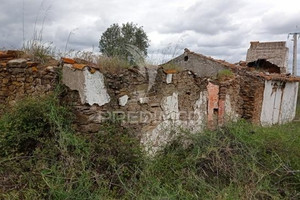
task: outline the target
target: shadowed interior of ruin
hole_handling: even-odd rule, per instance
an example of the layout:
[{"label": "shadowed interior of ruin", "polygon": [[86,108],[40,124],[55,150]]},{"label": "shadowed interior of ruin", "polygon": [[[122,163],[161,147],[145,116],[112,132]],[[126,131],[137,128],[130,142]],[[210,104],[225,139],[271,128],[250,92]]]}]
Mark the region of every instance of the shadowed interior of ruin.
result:
[{"label": "shadowed interior of ruin", "polygon": [[270,73],[280,73],[280,69],[277,65],[273,64],[265,59],[258,59],[258,60],[251,62],[250,62],[246,65],[249,67],[255,68],[257,70],[261,70],[266,71]]}]

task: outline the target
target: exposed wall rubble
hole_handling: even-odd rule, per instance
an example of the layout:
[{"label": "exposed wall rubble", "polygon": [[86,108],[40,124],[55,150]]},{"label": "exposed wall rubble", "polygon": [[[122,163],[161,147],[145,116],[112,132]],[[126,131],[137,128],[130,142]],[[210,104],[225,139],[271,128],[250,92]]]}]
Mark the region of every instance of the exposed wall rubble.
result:
[{"label": "exposed wall rubble", "polygon": [[57,73],[56,74],[57,67],[53,61],[53,65],[43,66],[29,60],[21,58],[17,58],[18,54],[13,51],[7,52],[1,52],[0,57],[0,104],[8,106],[14,104],[18,100],[23,98],[27,96],[38,96],[46,94],[53,90],[56,83]]},{"label": "exposed wall rubble", "polygon": [[[237,73],[232,78],[220,81],[216,79],[202,78],[196,75],[191,71],[185,70],[171,74],[166,73],[162,67],[158,69],[155,82],[148,92],[148,78],[139,73],[139,71],[134,69],[125,69],[117,74],[112,74],[108,73],[104,74],[106,90],[111,100],[103,105],[96,104],[82,103],[80,92],[85,90],[75,85],[85,81],[84,74],[91,73],[89,70],[72,68],[70,65],[66,65],[67,70],[63,70],[66,76],[70,76],[68,70],[72,70],[71,74],[76,73],[81,73],[81,75],[71,76],[74,79],[65,79],[65,85],[72,85],[65,100],[74,106],[77,117],[76,127],[78,131],[87,132],[96,132],[102,121],[109,118],[122,120],[124,125],[132,128],[139,133],[139,137],[142,143],[154,151],[171,139],[179,128],[189,129],[193,131],[200,131],[206,128],[213,129],[230,121],[235,120],[249,112],[249,119],[254,116],[255,108],[255,103],[260,101],[251,102],[256,98],[250,96],[255,95],[254,88],[244,89],[243,84],[251,83],[256,81],[253,77],[242,77]],[[257,79],[257,83],[262,89],[264,85],[263,79]],[[255,115],[259,116],[260,112]]]}]

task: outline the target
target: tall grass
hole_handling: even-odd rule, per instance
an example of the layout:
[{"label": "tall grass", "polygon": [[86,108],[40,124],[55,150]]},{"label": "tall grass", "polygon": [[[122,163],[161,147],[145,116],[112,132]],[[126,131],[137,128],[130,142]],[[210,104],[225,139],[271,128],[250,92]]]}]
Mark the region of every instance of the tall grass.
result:
[{"label": "tall grass", "polygon": [[208,131],[202,133],[194,134],[184,133],[168,145],[151,160],[147,164],[135,186],[129,194],[129,198],[136,196],[142,199],[177,199],[298,199],[300,196],[300,162],[299,151],[300,153],[299,125],[294,125],[298,127],[298,132],[285,133],[287,127],[282,127],[281,131],[275,132],[276,128],[270,129],[266,129],[253,126],[245,122],[241,121],[214,132]]},{"label": "tall grass", "polygon": [[[45,42],[43,39],[44,26],[47,16],[48,12],[49,12],[51,7],[49,6],[46,10],[42,13],[45,2],[44,0],[43,0],[40,5],[35,21],[32,38],[26,41],[25,40],[25,30],[24,26],[25,22],[24,9],[24,0],[23,3],[23,44],[22,49],[25,53],[25,57],[30,59],[36,62],[45,63],[56,55],[56,49],[52,44],[51,42]],[[39,20],[41,20],[41,26],[39,30],[38,27],[37,29]],[[41,12],[42,14],[43,14],[41,19],[40,18]]]},{"label": "tall grass", "polygon": [[72,130],[68,119],[72,119],[68,109],[60,105],[54,98],[40,100],[31,99],[20,103],[10,112],[0,119],[0,129],[1,133],[0,142],[1,149],[0,172],[1,198],[6,199],[151,199],[300,199],[300,123],[294,123],[268,128],[257,127],[243,121],[238,122],[216,131],[207,131],[192,134],[184,131],[152,158],[144,154],[133,131],[125,128],[116,123],[109,122],[102,124],[101,130],[95,134],[76,133]]}]

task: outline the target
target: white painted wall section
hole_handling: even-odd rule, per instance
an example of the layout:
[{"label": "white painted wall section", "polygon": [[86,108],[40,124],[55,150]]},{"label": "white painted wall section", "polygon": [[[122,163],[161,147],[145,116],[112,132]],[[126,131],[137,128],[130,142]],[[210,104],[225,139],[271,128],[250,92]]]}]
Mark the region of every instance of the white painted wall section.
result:
[{"label": "white painted wall section", "polygon": [[193,107],[194,108],[193,115],[195,117],[186,121],[179,120],[180,113],[185,111],[179,111],[178,104],[178,93],[174,93],[170,96],[164,97],[161,102],[161,106],[163,113],[162,117],[162,121],[156,125],[147,126],[142,130],[143,134],[141,139],[141,143],[145,146],[146,151],[150,154],[155,154],[159,149],[165,145],[177,135],[179,128],[189,129],[194,132],[197,131],[202,131],[206,125],[207,119],[207,103],[208,95],[207,91],[202,91],[204,92],[200,92],[199,99],[195,103]]},{"label": "white painted wall section", "polygon": [[207,107],[208,97],[208,93],[207,91],[204,91],[200,92],[199,98],[195,103],[193,107],[194,109],[194,114],[195,118],[187,121],[187,128],[191,129],[193,132],[198,131],[202,131],[205,127],[207,123]]},{"label": "white painted wall section", "polygon": [[67,65],[65,64],[63,68],[63,83],[67,86],[72,90],[76,90],[80,93],[79,94],[81,101],[82,104],[87,103],[90,105],[97,104],[101,106],[109,102],[110,102],[110,97],[108,93],[107,92],[104,81],[104,77],[103,74],[98,71],[92,74],[87,68],[85,68],[81,71],[82,70],[77,70],[72,68],[72,65]]},{"label": "white painted wall section", "polygon": [[178,120],[179,118],[178,100],[178,93],[173,93],[172,96],[168,96],[163,98],[161,104],[162,109],[164,113],[163,116],[163,120]]},{"label": "white painted wall section", "polygon": [[110,97],[107,92],[104,81],[104,77],[103,74],[98,71],[92,74],[86,69],[82,72],[84,72],[85,78],[85,88],[86,102],[91,105],[96,104],[97,104],[100,106],[101,106],[109,102],[110,101]]},{"label": "white painted wall section", "polygon": [[141,139],[141,143],[145,146],[146,151],[150,154],[154,154],[163,146],[167,144],[167,142],[171,140],[174,135],[170,134],[177,132],[173,129],[175,129],[179,119],[178,98],[178,93],[173,93],[172,96],[168,96],[163,98],[161,102],[161,107],[163,112],[162,119],[163,121],[158,124],[155,126],[144,127],[143,134]]},{"label": "white painted wall section", "polygon": [[64,64],[62,71],[63,77],[62,75],[62,80],[63,84],[64,84],[72,90],[74,90],[78,91],[80,98],[82,104],[86,103],[85,92],[85,88],[84,83],[85,79],[84,75],[82,71],[73,69],[71,64]]},{"label": "white painted wall section", "polygon": [[296,112],[297,100],[299,83],[297,82],[291,82],[286,84],[281,104],[281,112],[280,119],[279,123],[282,124],[292,121],[295,117]]},{"label": "white painted wall section", "polygon": [[299,84],[296,82],[292,82],[270,81],[265,81],[265,85],[262,109],[260,121],[262,126],[270,126],[274,124],[281,124],[289,122],[293,120],[295,116],[297,99],[298,87]]}]

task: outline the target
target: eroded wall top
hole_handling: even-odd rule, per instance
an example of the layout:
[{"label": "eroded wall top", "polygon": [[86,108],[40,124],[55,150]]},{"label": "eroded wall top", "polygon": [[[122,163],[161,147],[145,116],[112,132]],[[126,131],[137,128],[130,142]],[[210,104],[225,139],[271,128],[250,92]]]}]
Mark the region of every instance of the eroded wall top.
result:
[{"label": "eroded wall top", "polygon": [[255,42],[251,42],[250,48],[248,49],[247,53],[246,62],[248,63],[259,60],[259,59],[263,59],[271,63],[280,67],[280,69],[281,73],[285,73],[288,65],[288,48],[286,47],[286,43],[285,41],[271,42],[261,42],[257,41]]}]

